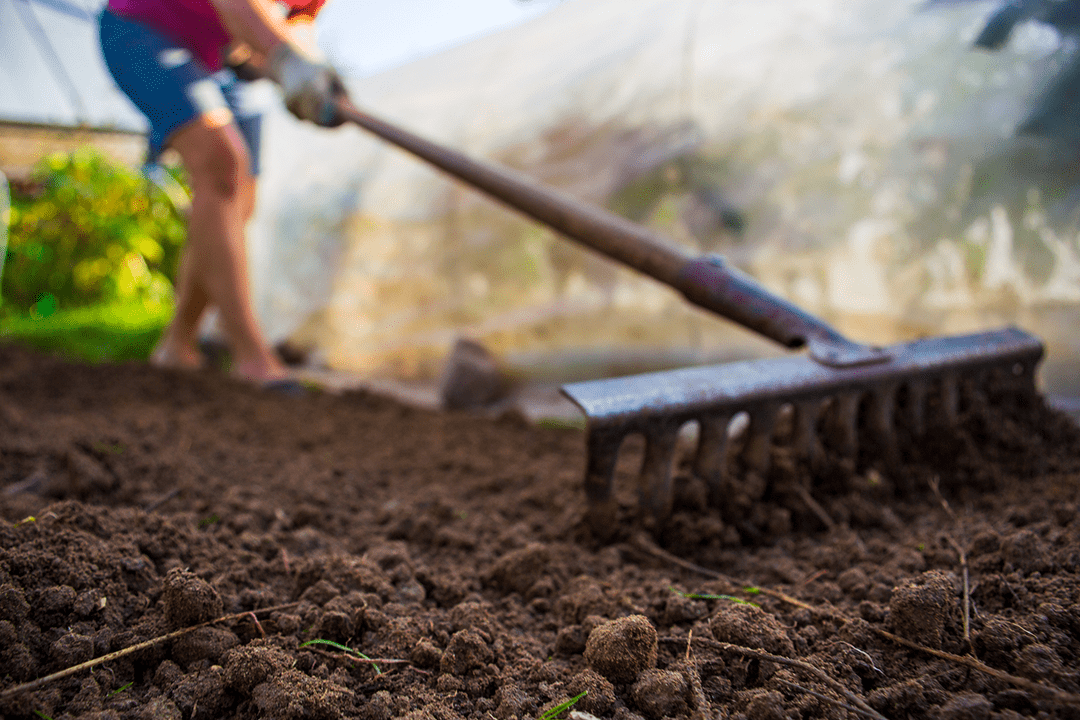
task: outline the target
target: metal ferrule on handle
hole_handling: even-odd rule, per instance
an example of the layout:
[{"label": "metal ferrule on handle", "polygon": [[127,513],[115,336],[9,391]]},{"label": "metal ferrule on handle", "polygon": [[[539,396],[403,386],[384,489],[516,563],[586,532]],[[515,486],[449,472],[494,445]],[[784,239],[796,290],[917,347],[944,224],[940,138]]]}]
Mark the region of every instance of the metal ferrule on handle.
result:
[{"label": "metal ferrule on handle", "polygon": [[453,176],[588,247],[680,291],[690,301],[788,347],[808,346],[812,358],[822,364],[839,367],[879,362],[889,359],[885,352],[849,341],[826,323],[771,293],[746,275],[731,268],[719,257],[698,257],[688,253],[641,226],[595,206],[588,205],[507,168],[477,160],[413,134],[355,108],[347,99],[341,99],[338,108],[342,118],[409,152]]}]

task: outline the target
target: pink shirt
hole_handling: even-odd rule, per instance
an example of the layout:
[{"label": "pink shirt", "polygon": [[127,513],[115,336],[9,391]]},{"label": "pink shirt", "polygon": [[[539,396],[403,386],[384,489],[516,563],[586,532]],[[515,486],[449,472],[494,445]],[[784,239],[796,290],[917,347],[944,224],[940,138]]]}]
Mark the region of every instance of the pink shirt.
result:
[{"label": "pink shirt", "polygon": [[[185,46],[213,72],[222,68],[221,51],[230,43],[230,37],[210,0],[108,0],[108,7],[116,15],[139,22],[160,32]],[[290,15],[303,14],[313,17],[323,4],[324,0],[278,0],[292,9]]]},{"label": "pink shirt", "polygon": [[221,51],[231,40],[210,0],[109,0],[109,9],[116,15],[139,22],[160,32],[185,46],[213,72],[222,68]]}]

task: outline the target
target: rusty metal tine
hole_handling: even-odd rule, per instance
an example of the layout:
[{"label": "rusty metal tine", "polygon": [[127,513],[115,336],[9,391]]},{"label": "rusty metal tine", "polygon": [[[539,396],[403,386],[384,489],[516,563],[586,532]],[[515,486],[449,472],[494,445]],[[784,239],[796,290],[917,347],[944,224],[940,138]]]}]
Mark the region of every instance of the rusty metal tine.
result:
[{"label": "rusty metal tine", "polygon": [[[990,369],[986,369],[976,372],[970,379],[969,392],[968,397],[971,404],[977,407],[983,407],[988,406],[989,402],[987,391],[994,379],[995,373]],[[999,386],[1001,385],[1003,379],[1001,373],[997,373]],[[1003,380],[1011,385],[1011,378]]]},{"label": "rusty metal tine", "polygon": [[705,480],[711,501],[715,503],[720,501],[722,484],[726,472],[728,443],[729,439],[728,429],[733,414],[721,414],[700,419],[699,439],[693,467],[696,475]]},{"label": "rusty metal tine", "polygon": [[763,477],[767,475],[771,462],[771,454],[775,424],[780,407],[777,403],[755,407],[749,412],[750,422],[748,439],[743,457],[748,467],[756,471]]},{"label": "rusty metal tine", "polygon": [[821,447],[817,433],[817,422],[820,416],[822,404],[822,399],[811,399],[795,404],[794,448],[797,455],[806,458],[813,466],[818,462],[821,451]]},{"label": "rusty metal tine", "polygon": [[954,373],[947,373],[942,376],[940,381],[941,403],[943,413],[946,420],[950,425],[954,425],[958,422],[959,416],[959,398],[960,392],[959,379]]},{"label": "rusty metal tine", "polygon": [[1035,396],[1037,392],[1035,373],[1036,366],[1038,361],[1035,362],[1017,363],[1018,369],[1017,377],[1019,386],[1018,389],[1030,396]]},{"label": "rusty metal tine", "polygon": [[671,476],[675,450],[678,440],[679,425],[667,425],[646,433],[646,442],[638,489],[641,506],[647,511],[650,518],[658,526],[662,525],[670,514],[672,505]]},{"label": "rusty metal tine", "polygon": [[896,459],[898,451],[894,430],[896,400],[899,388],[897,383],[885,385],[871,391],[870,396],[868,423],[878,442],[885,445],[885,459],[890,462]]},{"label": "rusty metal tine", "polygon": [[1010,387],[1015,391],[1032,395],[1036,394],[1035,371],[1035,364],[1028,362],[1018,362],[1007,368],[1002,368],[1000,383],[1002,387]]},{"label": "rusty metal tine", "polygon": [[871,392],[871,413],[868,419],[874,431],[886,435],[891,435],[893,430],[895,406],[898,389],[897,384],[888,384]]},{"label": "rusty metal tine", "polygon": [[620,449],[625,436],[621,433],[591,432],[588,437],[587,460],[584,487],[588,505],[588,522],[597,534],[607,537],[613,533],[616,527],[616,504],[613,493],[614,473]]},{"label": "rusty metal tine", "polygon": [[[878,422],[885,427],[885,417],[893,414],[899,388],[907,387],[906,408],[918,436],[925,433],[925,399],[931,383],[940,382],[944,413],[957,417],[959,380],[999,366],[1015,377],[1019,389],[1035,397],[1034,372],[1044,350],[1038,339],[1014,327],[965,336],[929,338],[887,348],[890,361],[841,369],[826,367],[805,356],[788,356],[568,384],[561,391],[586,413],[590,460],[586,489],[591,502],[608,503],[599,515],[614,518],[611,484],[614,461],[620,439],[631,433],[677,435],[677,429],[687,422],[699,421],[702,433],[695,466],[716,493],[723,477],[729,418],[790,404],[797,408],[796,440],[811,458],[816,454],[814,432],[823,405],[830,397],[835,405],[834,429],[839,431],[839,449],[853,458],[858,451],[858,412],[861,399],[878,393]],[[669,486],[660,481],[651,501],[650,510],[664,509]],[[650,461],[649,472],[662,478],[659,457]],[[654,439],[654,456],[662,449]]]},{"label": "rusty metal tine", "polygon": [[861,397],[860,393],[845,393],[836,396],[836,404],[833,410],[835,414],[835,429],[838,435],[837,441],[839,454],[844,457],[853,458],[857,456],[858,450],[858,413]]},{"label": "rusty metal tine", "polygon": [[925,433],[926,421],[926,406],[929,389],[926,379],[912,379],[906,384],[907,392],[907,421],[913,436],[920,437]]}]

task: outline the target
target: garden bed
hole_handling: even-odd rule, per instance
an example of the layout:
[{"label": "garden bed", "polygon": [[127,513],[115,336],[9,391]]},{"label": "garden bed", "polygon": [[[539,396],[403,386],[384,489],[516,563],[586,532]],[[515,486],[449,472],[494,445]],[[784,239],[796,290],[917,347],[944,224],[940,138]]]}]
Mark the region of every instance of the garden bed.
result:
[{"label": "garden bed", "polygon": [[[582,431],[534,426],[511,414],[500,418],[416,410],[361,391],[279,397],[210,373],[167,373],[139,364],[85,366],[9,346],[0,349],[0,714],[8,718],[534,718],[577,697],[572,711],[602,718],[717,717],[1060,718],[1080,716],[1080,433],[1071,420],[1037,404],[971,409],[957,428],[937,427],[930,440],[906,447],[903,465],[815,479],[816,510],[764,487],[757,492],[760,510],[708,509],[700,482],[679,472],[675,518],[659,538],[636,530],[633,495],[623,497],[624,531],[609,544],[593,539],[584,520]],[[773,483],[808,472],[778,456]],[[58,671],[62,676],[17,689]]]}]

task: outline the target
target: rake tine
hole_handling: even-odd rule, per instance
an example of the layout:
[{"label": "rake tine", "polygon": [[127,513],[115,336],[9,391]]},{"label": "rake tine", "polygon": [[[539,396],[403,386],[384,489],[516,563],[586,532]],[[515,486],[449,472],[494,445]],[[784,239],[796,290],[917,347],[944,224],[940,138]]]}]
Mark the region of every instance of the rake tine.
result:
[{"label": "rake tine", "polygon": [[940,385],[941,389],[942,409],[945,418],[949,425],[956,425],[959,419],[959,397],[960,393],[959,380],[956,375],[950,373],[942,376]]},{"label": "rake tine", "polygon": [[722,492],[722,485],[726,471],[728,443],[729,439],[728,428],[732,418],[732,413],[704,418],[700,421],[699,440],[693,467],[696,475],[706,481],[711,502],[718,505]]},{"label": "rake tine", "polygon": [[616,503],[612,492],[613,488],[614,474],[619,452],[624,436],[620,433],[593,432],[589,434],[585,482],[584,487],[588,505],[588,521],[594,532],[604,537],[611,537],[616,526]]},{"label": "rake tine", "polygon": [[819,399],[797,403],[795,409],[794,446],[796,454],[807,459],[811,466],[816,466],[820,460],[822,450],[817,433],[817,422],[820,416],[823,402]]},{"label": "rake tine", "polygon": [[857,393],[843,393],[836,398],[835,412],[836,428],[838,432],[838,451],[843,457],[854,458],[858,452],[858,410],[861,396]]},{"label": "rake tine", "polygon": [[888,384],[870,393],[870,401],[869,424],[878,441],[884,445],[885,455],[885,461],[891,462],[897,459],[898,451],[894,430],[894,417],[898,388],[898,384]]},{"label": "rake tine", "polygon": [[1035,375],[1035,367],[1037,362],[1026,363],[1016,363],[1014,367],[1014,374],[1017,379],[1018,385],[1017,389],[1025,394],[1029,397],[1035,397],[1037,394],[1037,389]]},{"label": "rake tine", "polygon": [[655,428],[646,434],[646,443],[638,489],[641,504],[653,522],[659,527],[670,515],[672,504],[671,477],[674,454],[678,438],[678,426],[668,426],[660,428]]},{"label": "rake tine", "polygon": [[986,408],[989,404],[989,399],[987,390],[995,380],[995,375],[997,375],[998,384],[1001,385],[1001,373],[995,373],[988,369],[978,372],[974,374],[968,396],[971,404],[975,407],[980,408]]},{"label": "rake tine", "polygon": [[[1044,350],[1040,341],[1015,327],[970,335],[922,339],[888,348],[889,362],[838,369],[823,367],[811,358],[791,356],[683,369],[564,385],[562,392],[586,412],[590,453],[586,490],[590,503],[601,504],[594,516],[612,522],[615,516],[611,490],[613,461],[622,438],[632,432],[646,436],[646,454],[641,481],[642,503],[654,519],[663,520],[671,508],[671,461],[679,427],[694,420],[701,425],[694,471],[708,483],[711,501],[718,505],[725,485],[735,418],[749,417],[748,436],[739,442],[749,473],[761,480],[771,458],[771,439],[779,410],[790,405],[795,411],[792,442],[796,453],[816,462],[827,450],[858,462],[860,418],[864,405],[867,428],[887,452],[899,452],[897,427],[900,414],[913,432],[913,440],[926,433],[930,394],[951,422],[959,421],[961,379],[978,378],[991,386],[983,391],[990,397],[1000,391],[1037,399],[1035,372]],[[820,444],[817,429],[822,424],[826,443]],[[897,413],[897,400],[903,394],[903,413]],[[600,533],[612,528],[593,526]]]},{"label": "rake tine", "polygon": [[756,408],[750,412],[750,425],[748,429],[748,439],[744,453],[744,458],[748,466],[759,473],[762,477],[766,476],[771,464],[771,458],[772,440],[776,419],[780,406],[771,404]]},{"label": "rake tine", "polygon": [[926,423],[926,405],[929,389],[927,383],[923,380],[913,379],[907,385],[907,405],[908,423],[914,436],[919,438],[925,433]]}]

